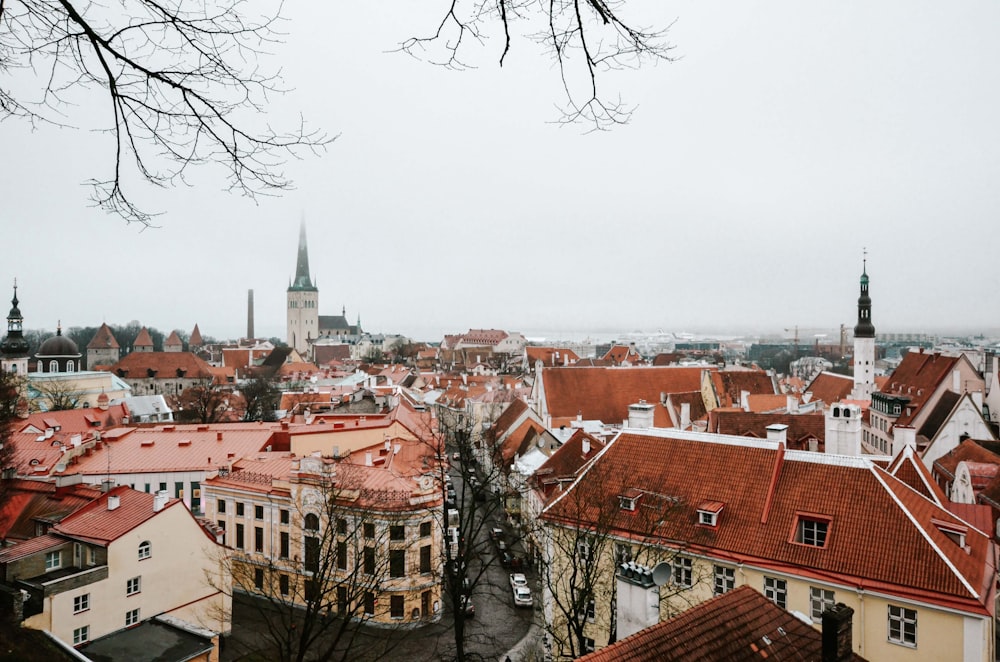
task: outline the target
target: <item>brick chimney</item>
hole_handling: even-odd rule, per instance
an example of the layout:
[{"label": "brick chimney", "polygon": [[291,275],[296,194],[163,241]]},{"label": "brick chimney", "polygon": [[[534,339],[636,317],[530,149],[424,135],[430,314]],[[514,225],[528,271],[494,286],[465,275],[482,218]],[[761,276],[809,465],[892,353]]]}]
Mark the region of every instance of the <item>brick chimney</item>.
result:
[{"label": "brick chimney", "polygon": [[852,621],[854,610],[842,603],[838,603],[822,613],[822,651],[821,658],[822,662],[849,662],[853,655],[853,648]]}]

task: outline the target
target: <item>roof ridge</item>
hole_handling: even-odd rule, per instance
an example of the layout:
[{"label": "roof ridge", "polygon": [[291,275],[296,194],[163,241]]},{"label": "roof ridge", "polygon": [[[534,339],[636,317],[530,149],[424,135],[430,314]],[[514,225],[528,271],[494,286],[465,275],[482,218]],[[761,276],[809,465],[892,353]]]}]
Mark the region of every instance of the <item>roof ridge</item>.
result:
[{"label": "roof ridge", "polygon": [[[888,484],[879,473],[884,471],[886,476],[892,475],[873,464],[872,469],[872,474],[888,493],[890,497],[919,532],[935,552],[969,592],[972,597],[978,599],[979,595],[966,578],[958,569],[947,554],[936,544],[925,529],[895,491]],[[926,498],[902,481],[892,476],[894,480],[920,498]]]}]

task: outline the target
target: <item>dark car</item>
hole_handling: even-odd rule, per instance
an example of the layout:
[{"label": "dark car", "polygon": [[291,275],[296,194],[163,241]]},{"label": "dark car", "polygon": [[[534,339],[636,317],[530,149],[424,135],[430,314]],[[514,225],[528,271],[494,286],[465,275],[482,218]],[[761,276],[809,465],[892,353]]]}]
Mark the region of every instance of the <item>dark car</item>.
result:
[{"label": "dark car", "polygon": [[504,551],[499,555],[501,566],[505,568],[509,568],[511,566],[513,559],[512,555],[508,552]]},{"label": "dark car", "polygon": [[459,599],[459,609],[463,610],[467,618],[474,618],[475,614],[475,608],[473,604],[467,595],[461,595]]}]

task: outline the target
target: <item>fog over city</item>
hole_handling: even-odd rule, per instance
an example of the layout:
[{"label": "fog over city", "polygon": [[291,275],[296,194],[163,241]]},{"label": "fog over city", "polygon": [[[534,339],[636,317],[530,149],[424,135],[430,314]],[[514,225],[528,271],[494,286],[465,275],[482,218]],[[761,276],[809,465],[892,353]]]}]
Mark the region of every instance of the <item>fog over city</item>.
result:
[{"label": "fog over city", "polygon": [[[35,126],[13,119],[0,124],[0,222],[7,234],[0,298],[7,299],[15,277],[26,329],[85,326],[134,321],[163,330],[194,328],[221,340],[246,332],[247,289],[254,289],[256,335],[285,337],[285,290],[294,274],[299,225],[304,218],[321,314],[360,319],[364,329],[431,340],[472,327],[517,330],[530,337],[611,337],[632,331],[708,333],[760,332],[789,337],[796,326],[804,339],[853,325],[865,249],[877,331],[995,331],[1000,264],[983,250],[1000,239],[1000,92],[1000,42],[994,37],[1000,14],[997,3],[683,3],[628,3],[644,24],[668,26],[674,62],[602,74],[604,88],[636,108],[630,122],[606,132],[559,123],[560,74],[540,45],[517,39],[501,68],[502,35],[493,33],[470,57],[471,68],[456,72],[394,51],[408,37],[433,33],[442,14],[422,3],[294,3],[286,4],[283,43],[268,44],[260,66],[281,71],[289,93],[273,97],[260,124],[295,126],[300,119],[336,138],[326,149],[284,164],[296,189],[254,201],[227,192],[223,171],[200,168],[172,189],[133,185],[139,202],[161,213],[146,230],[89,205],[88,179],[107,177],[114,161],[111,138],[89,130],[111,111],[98,90],[64,110],[69,128]],[[18,71],[5,71],[4,84],[18,85]]]}]

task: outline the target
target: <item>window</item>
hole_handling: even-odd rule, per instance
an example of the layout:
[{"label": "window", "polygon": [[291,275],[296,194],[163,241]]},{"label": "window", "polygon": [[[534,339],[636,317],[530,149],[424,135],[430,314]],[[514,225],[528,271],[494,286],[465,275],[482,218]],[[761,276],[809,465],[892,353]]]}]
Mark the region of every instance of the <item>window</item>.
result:
[{"label": "window", "polygon": [[47,571],[57,569],[61,567],[61,551],[55,551],[51,552],[47,552],[45,556],[45,570]]},{"label": "window", "polygon": [[422,522],[419,527],[419,533],[420,537],[427,537],[431,535],[431,521]]},{"label": "window", "polygon": [[126,611],[125,623],[126,627],[136,625],[139,621],[140,610],[138,608]]},{"label": "window", "polygon": [[822,613],[835,605],[835,596],[834,591],[826,590],[814,587],[810,587],[810,611],[812,619],[817,622],[822,621]]},{"label": "window", "polygon": [[139,577],[135,577],[127,580],[126,595],[130,596],[141,592],[141,576]]},{"label": "window", "polygon": [[256,552],[261,553],[264,551],[264,532],[262,527],[254,527],[254,549]]},{"label": "window", "polygon": [[693,563],[691,558],[687,557],[675,556],[672,562],[673,572],[673,583],[677,586],[686,588],[693,586]]},{"label": "window", "polygon": [[399,549],[394,549],[389,551],[389,573],[390,577],[401,577],[405,576],[405,550]]},{"label": "window", "polygon": [[337,557],[336,561],[338,570],[347,570],[347,545],[346,541],[337,541]]},{"label": "window", "polygon": [[217,513],[226,513],[226,503],[224,499],[217,499]]},{"label": "window", "polygon": [[290,593],[289,576],[283,574],[279,576],[279,589],[282,596],[286,596]]},{"label": "window", "polygon": [[375,611],[375,598],[373,593],[365,591],[363,601],[364,614],[369,616],[374,615]]},{"label": "window", "polygon": [[285,525],[289,524],[290,520],[290,515],[288,510],[282,509],[280,512],[280,523]]},{"label": "window", "polygon": [[319,531],[319,518],[316,514],[310,513],[305,516],[304,525],[306,530],[311,531]]},{"label": "window", "polygon": [[917,614],[915,610],[893,605],[888,605],[888,641],[903,645],[916,647],[916,642]]},{"label": "window", "polygon": [[342,615],[346,614],[348,610],[348,594],[347,589],[344,585],[337,586],[337,605],[338,613]]},{"label": "window", "polygon": [[699,520],[698,521],[700,525],[715,527],[717,524],[717,519],[718,513],[703,510],[699,510],[698,513]]},{"label": "window", "polygon": [[238,549],[244,549],[244,524],[236,524],[236,542],[235,547]]},{"label": "window", "polygon": [[404,616],[404,596],[400,595],[394,595],[390,597],[390,617],[394,619],[402,619]]},{"label": "window", "polygon": [[586,605],[586,618],[587,622],[591,623],[595,623],[596,611],[596,605],[594,599],[589,599]]},{"label": "window", "polygon": [[786,609],[786,597],[787,593],[785,580],[764,576],[764,595],[775,604],[782,609]]},{"label": "window", "polygon": [[320,539],[317,537],[305,537],[305,571],[315,573],[319,571],[320,558]]},{"label": "window", "polygon": [[347,534],[347,520],[343,518],[338,518],[336,521],[336,530],[338,534]]},{"label": "window", "polygon": [[582,562],[586,563],[590,561],[592,557],[592,549],[588,540],[581,540],[577,542],[577,556]]},{"label": "window", "polygon": [[375,527],[373,523],[367,522],[363,524],[363,534],[365,538],[375,538]]},{"label": "window", "polygon": [[279,556],[283,559],[288,559],[290,552],[290,538],[288,532],[282,531],[280,534],[280,552]]},{"label": "window", "polygon": [[714,595],[720,595],[726,593],[735,587],[735,569],[728,567],[716,565],[714,568]]},{"label": "window", "polygon": [[151,544],[149,540],[141,542],[138,548],[138,559],[141,561],[150,558],[151,554]]},{"label": "window", "polygon": [[73,600],[73,612],[74,614],[89,610],[90,606],[89,593],[77,596],[75,596]]},{"label": "window", "polygon": [[390,527],[390,540],[396,541],[400,541],[405,540],[405,526],[401,525],[394,525]]},{"label": "window", "polygon": [[375,549],[372,547],[365,547],[363,553],[363,570],[366,574],[373,575],[375,572]]},{"label": "window", "polygon": [[254,586],[257,591],[263,590],[264,582],[264,570],[261,568],[254,568]]},{"label": "window", "polygon": [[594,652],[596,648],[594,639],[588,637],[584,637],[583,642],[583,653],[589,653]]},{"label": "window", "polygon": [[428,573],[432,572],[431,567],[431,545],[425,545],[420,547],[420,573]]},{"label": "window", "polygon": [[236,502],[236,515],[242,518],[245,514],[245,504],[242,502]]},{"label": "window", "polygon": [[803,516],[799,516],[797,522],[794,541],[804,545],[819,547],[825,547],[828,533],[829,521]]},{"label": "window", "polygon": [[632,550],[629,545],[621,543],[615,543],[615,556],[616,564],[628,563],[632,558]]},{"label": "window", "polygon": [[260,520],[264,520],[264,507],[261,505],[254,505],[254,515],[255,519]]},{"label": "window", "polygon": [[97,561],[97,555],[95,547],[87,547],[87,564],[91,566],[96,565]]},{"label": "window", "polygon": [[73,634],[73,644],[76,645],[84,643],[89,640],[89,626],[84,626],[74,629]]}]

